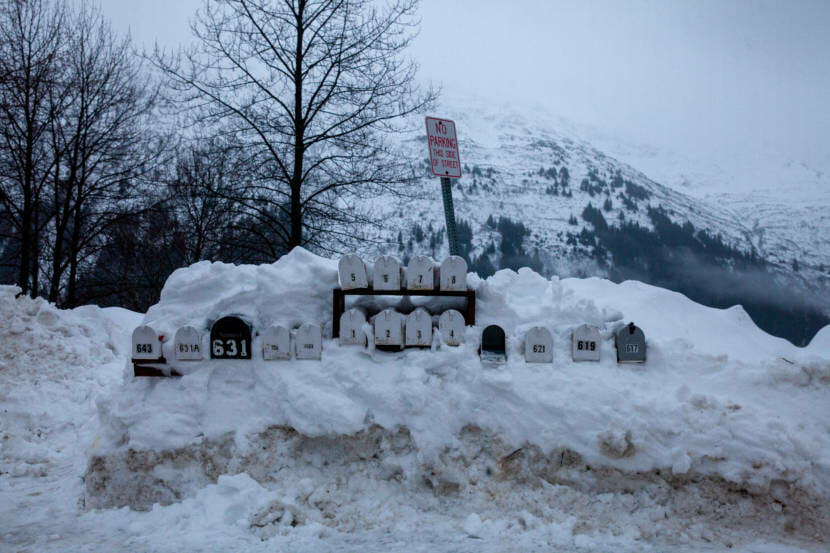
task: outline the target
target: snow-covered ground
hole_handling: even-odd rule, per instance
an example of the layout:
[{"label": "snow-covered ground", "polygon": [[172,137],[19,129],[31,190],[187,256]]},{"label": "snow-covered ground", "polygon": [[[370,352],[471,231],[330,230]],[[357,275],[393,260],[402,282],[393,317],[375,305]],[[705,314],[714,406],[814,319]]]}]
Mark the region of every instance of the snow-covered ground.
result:
[{"label": "snow-covered ground", "polygon": [[[127,358],[131,332],[143,316],[119,310],[88,307],[63,312],[42,301],[16,297],[13,287],[0,288],[0,464],[0,551],[624,551],[734,551],[766,553],[830,550],[830,346],[830,326],[803,349],[759,331],[740,307],[724,310],[705,308],[676,293],[634,282],[616,284],[600,279],[546,279],[524,270],[502,271],[488,279],[468,278],[477,295],[477,326],[467,330],[465,345],[452,349],[436,340],[431,349],[395,353],[343,346],[326,336],[321,361],[262,361],[255,336],[253,360],[178,362],[180,379],[133,379]],[[330,337],[331,290],[337,283],[336,263],[297,249],[270,266],[236,266],[203,262],[175,272],[143,320],[167,337],[165,355],[172,360],[172,335],[183,324],[205,330],[222,315],[240,315],[260,331],[272,324],[322,323]],[[611,332],[631,320],[646,332],[649,360],[643,365],[616,365]],[[599,327],[603,337],[600,363],[570,362],[570,330],[585,321]],[[549,327],[555,338],[554,364],[527,364],[521,354],[523,333],[536,324]],[[508,361],[501,366],[482,365],[476,352],[482,327],[499,323],[508,334]]]}]

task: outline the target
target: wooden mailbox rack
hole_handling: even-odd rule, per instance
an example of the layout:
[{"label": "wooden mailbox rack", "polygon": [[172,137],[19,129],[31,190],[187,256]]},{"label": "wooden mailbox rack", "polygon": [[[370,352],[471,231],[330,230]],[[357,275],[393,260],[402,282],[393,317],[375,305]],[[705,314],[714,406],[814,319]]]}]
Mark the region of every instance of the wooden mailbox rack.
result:
[{"label": "wooden mailbox rack", "polygon": [[410,290],[406,289],[396,290],[377,290],[369,288],[364,288],[344,290],[340,288],[333,288],[333,317],[332,334],[333,338],[338,338],[340,329],[340,317],[345,311],[345,296],[401,296],[444,297],[459,297],[466,298],[466,307],[461,311],[465,319],[465,325],[470,326],[475,325],[475,291],[471,289],[460,291],[422,290]]}]

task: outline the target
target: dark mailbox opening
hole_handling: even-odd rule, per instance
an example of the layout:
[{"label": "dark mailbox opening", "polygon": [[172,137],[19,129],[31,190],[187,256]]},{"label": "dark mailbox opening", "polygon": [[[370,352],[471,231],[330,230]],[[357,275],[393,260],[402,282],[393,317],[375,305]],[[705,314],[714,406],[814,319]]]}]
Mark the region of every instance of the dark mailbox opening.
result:
[{"label": "dark mailbox opening", "polygon": [[490,325],[484,329],[482,334],[481,351],[482,357],[498,358],[502,358],[506,357],[505,338],[505,333],[503,329],[496,325]]},{"label": "dark mailbox opening", "polygon": [[212,359],[251,359],[251,330],[247,323],[238,317],[228,316],[217,320],[211,328],[210,341],[210,351]]}]

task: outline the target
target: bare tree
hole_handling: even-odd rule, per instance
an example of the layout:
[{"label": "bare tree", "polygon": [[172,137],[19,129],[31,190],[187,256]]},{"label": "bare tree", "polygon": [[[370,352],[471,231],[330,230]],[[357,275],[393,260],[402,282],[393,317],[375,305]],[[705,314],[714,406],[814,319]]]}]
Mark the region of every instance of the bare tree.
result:
[{"label": "bare tree", "polygon": [[49,130],[55,116],[55,105],[61,102],[59,61],[64,30],[65,12],[61,6],[48,0],[6,0],[0,6],[0,119],[0,205],[10,233],[6,238],[16,244],[15,253],[17,257],[17,283],[23,291],[34,296],[38,294],[40,243],[41,233],[48,219],[44,211],[43,191],[51,174],[54,160],[49,142]]},{"label": "bare tree", "polygon": [[75,306],[78,274],[81,263],[97,253],[101,235],[117,218],[122,217],[140,203],[137,198],[144,192],[138,184],[143,176],[153,169],[161,153],[161,143],[150,129],[157,93],[139,58],[132,53],[129,38],[118,38],[98,9],[82,1],[67,18],[69,24],[65,34],[62,78],[66,82],[58,116],[53,118],[51,128],[54,159],[51,202],[54,227],[51,255],[50,301],[58,301],[61,290],[65,286],[64,305]]},{"label": "bare tree", "polygon": [[385,134],[399,131],[402,117],[422,110],[436,98],[434,90],[419,93],[414,82],[417,65],[403,56],[415,33],[417,0],[394,0],[382,6],[373,0],[207,0],[191,26],[199,46],[172,58],[156,52],[154,62],[170,76],[176,90],[184,94],[200,123],[214,123],[243,142],[252,172],[234,199],[256,221],[272,230],[286,248],[310,244],[322,249],[355,236],[358,224],[372,220],[358,209],[358,200],[381,190],[394,188],[413,176],[407,162],[394,157]]}]

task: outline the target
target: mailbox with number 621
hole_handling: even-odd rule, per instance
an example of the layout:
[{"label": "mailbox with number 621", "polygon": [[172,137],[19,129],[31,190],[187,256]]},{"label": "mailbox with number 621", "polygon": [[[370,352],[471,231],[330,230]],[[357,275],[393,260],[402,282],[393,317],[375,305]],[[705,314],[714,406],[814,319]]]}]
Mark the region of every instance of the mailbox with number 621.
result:
[{"label": "mailbox with number 621", "polygon": [[239,317],[227,316],[216,321],[211,328],[210,337],[210,351],[212,359],[251,359],[251,327]]},{"label": "mailbox with number 621", "polygon": [[617,353],[617,359],[619,363],[644,363],[646,360],[646,344],[643,331],[632,322],[617,331],[615,336]]}]

